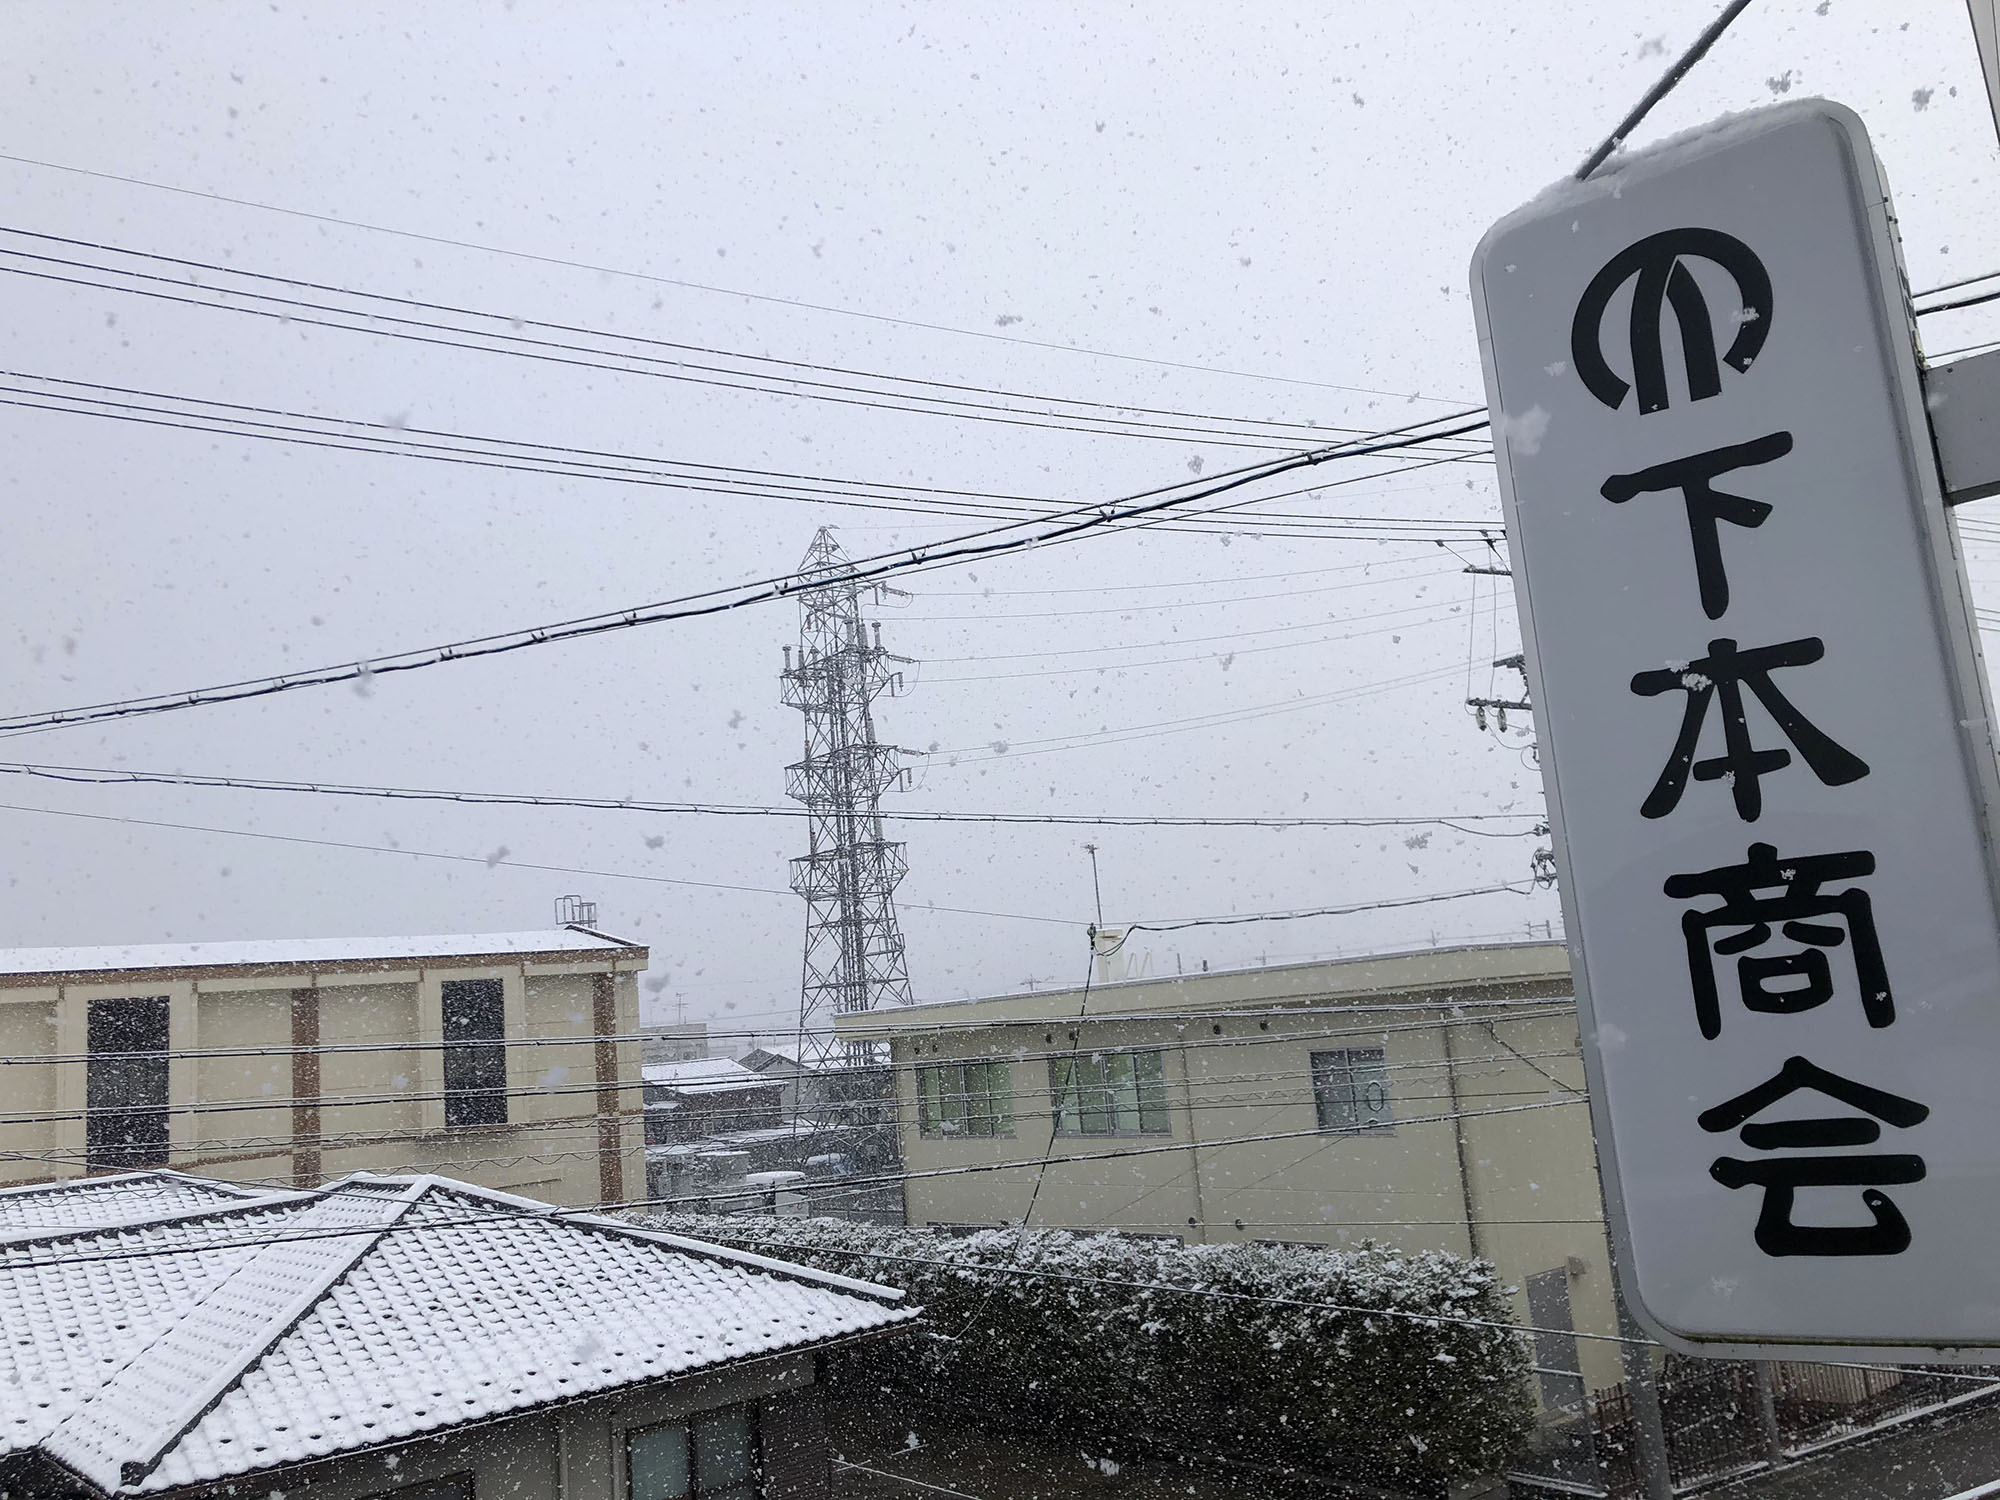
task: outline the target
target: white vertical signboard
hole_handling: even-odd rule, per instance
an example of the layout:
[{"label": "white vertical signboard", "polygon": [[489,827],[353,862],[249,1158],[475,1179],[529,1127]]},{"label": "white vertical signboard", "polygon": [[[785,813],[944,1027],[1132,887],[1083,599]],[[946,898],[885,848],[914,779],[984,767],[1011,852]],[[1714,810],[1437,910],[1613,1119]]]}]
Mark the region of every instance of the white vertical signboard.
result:
[{"label": "white vertical signboard", "polygon": [[1561,185],[1493,228],[1476,252],[1473,284],[1603,1168],[1628,1301],[1656,1334],[1685,1350],[1752,1354],[1828,1344],[1868,1358],[1903,1349],[1990,1359],[2000,1339],[2000,949],[1990,814],[2000,794],[1976,644],[1932,456],[1886,191],[1860,121],[1844,107],[1808,100],[1756,113],[1621,161],[1590,182]]}]

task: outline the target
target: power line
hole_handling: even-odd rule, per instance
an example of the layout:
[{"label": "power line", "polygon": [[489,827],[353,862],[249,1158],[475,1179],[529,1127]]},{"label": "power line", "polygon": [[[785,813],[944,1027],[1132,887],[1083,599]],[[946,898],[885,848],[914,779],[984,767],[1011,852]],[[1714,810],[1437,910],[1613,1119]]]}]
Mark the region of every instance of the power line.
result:
[{"label": "power line", "polygon": [[[331,451],[447,463],[495,471],[604,482],[742,499],[765,499],[954,519],[1029,519],[1061,513],[1065,502],[1018,496],[793,474],[408,427],[385,429],[377,423],[89,383],[49,376],[4,372],[44,383],[110,392],[181,405],[162,405],[15,386],[0,386],[0,406]],[[1485,539],[1495,524],[1413,517],[1352,517],[1266,511],[1258,529],[1309,535],[1324,530],[1356,540]],[[1198,519],[1160,522],[1165,530],[1228,535],[1242,526]],[[1357,477],[1366,480],[1429,466],[1427,461]],[[233,414],[248,411],[296,420],[273,422]],[[1270,500],[1318,493],[1320,486],[1273,495]],[[218,411],[184,410],[189,406],[222,408]]]},{"label": "power line", "polygon": [[[1166,658],[1079,663],[1013,672],[975,672],[938,676],[922,673],[915,678],[923,687],[1061,676],[1120,674],[1195,663],[1218,664],[1226,670],[1237,658],[1304,649],[1386,635],[1412,634],[1429,626],[1452,623],[1450,612],[1440,613],[1437,606],[1426,605],[1404,610],[1383,611],[1317,622],[1317,628],[1352,620],[1389,619],[1395,622],[1366,629],[1335,632],[1257,646],[1236,647],[1225,653],[1211,651]],[[1094,649],[1098,651],[1143,649],[1136,645]],[[1278,632],[1243,632],[1236,639]],[[1315,627],[1281,627],[1288,631]]]},{"label": "power line", "polygon": [[[77,405],[7,404],[109,418],[128,413],[190,419],[183,429],[284,441],[312,435],[328,441],[304,444],[450,461],[485,456],[497,460],[485,467],[505,467],[518,460],[524,472],[557,472],[566,477],[610,479],[622,483],[668,478],[684,481],[685,487],[723,494],[765,495],[840,503],[856,491],[871,492],[882,502],[903,502],[920,511],[959,515],[963,502],[978,502],[987,514],[1041,513],[1062,503],[1049,498],[762,469],[487,436],[332,417],[317,413],[230,402],[17,371],[0,371],[6,378],[68,388],[54,393],[26,386],[0,384],[0,393],[113,408],[99,412]],[[174,405],[212,409],[187,412]]]},{"label": "power line", "polygon": [[851,1461],[837,1456],[830,1459],[831,1464],[837,1468],[868,1474],[924,1492],[950,1497],[954,1500],[982,1500],[982,1498],[965,1491],[919,1480],[876,1467]]},{"label": "power line", "polygon": [[1502,892],[1520,895],[1532,894],[1535,888],[1531,881],[1527,886],[1503,883],[1450,892],[1404,898],[1396,898],[1369,903],[1362,907],[1328,907],[1279,912],[1195,918],[1169,922],[1138,922],[1125,925],[1126,935],[1112,951],[1122,948],[1130,933],[1140,931],[1167,932],[1200,927],[1214,927],[1348,915],[1360,910],[1378,910],[1431,904]]},{"label": "power line", "polygon": [[1577,181],[1587,180],[1639,125],[1655,106],[1671,92],[1749,4],[1749,0],[1730,0],[1721,12],[1584,162],[1574,174]]},{"label": "power line", "polygon": [[[534,628],[472,638],[359,662],[215,685],[177,693],[109,701],[69,710],[0,718],[0,733],[20,733],[270,696],[300,689],[401,673],[654,624],[704,617],[792,596],[807,581],[795,572],[610,613],[581,617]],[[1404,449],[1424,439],[1385,433],[1381,442],[1337,446],[1229,471],[1208,484],[1167,486],[1109,505],[1078,507],[1055,518],[1060,524],[1023,535],[1006,536],[1028,523],[1012,522],[935,543],[859,559],[839,578],[811,580],[816,587],[835,582],[869,583],[898,574],[1064,542],[1105,528],[1188,505],[1290,471],[1330,461]],[[1487,425],[1484,416],[1447,428],[1448,433],[1469,432]]]},{"label": "power line", "polygon": [[1315,695],[1135,726],[1022,741],[997,740],[986,745],[919,752],[947,763],[1030,757],[1212,728],[1321,707],[1379,693],[1455,677],[1462,669],[1453,665]]},{"label": "power line", "polygon": [[[0,762],[0,774],[92,785],[140,784],[278,792],[399,800],[633,812],[651,814],[798,819],[808,816],[803,808],[611,798],[349,785],[336,783],[194,775],[135,770]],[[1534,820],[1535,814],[1489,813],[1336,817],[1242,817],[997,813],[898,809],[883,813],[885,818],[913,822],[1108,827],[1373,828],[1415,826],[1452,826],[1470,822]],[[1521,837],[1527,830],[1492,833],[1463,827],[1460,831],[1494,837]]]},{"label": "power line", "polygon": [[[480,856],[335,840],[60,809],[0,803],[0,810],[135,826],[264,840],[289,844],[483,865],[490,869],[504,868],[653,883],[737,893],[790,897],[793,893],[782,889],[695,880],[634,872],[592,869],[515,860],[510,854]],[[976,910],[926,903],[920,909],[959,915],[970,915],[1074,927],[1081,924],[1069,919],[1025,914]]]},{"label": "power line", "polygon": [[[1094,606],[1076,609],[996,612],[984,611],[968,615],[899,615],[900,623],[971,624],[1009,624],[1024,620],[1065,619],[1113,615],[1129,617],[1173,610],[1196,609],[1275,600],[1292,600],[1357,589],[1411,583],[1417,578],[1361,579],[1314,587],[1244,595],[1229,595],[1214,599],[1172,600],[1158,603]],[[1334,617],[1313,624],[1339,623],[1341,618],[1360,619],[1383,617],[1389,611],[1358,616]],[[1416,578],[1452,576],[1454,570],[1446,569],[1420,574]],[[973,658],[926,658],[930,660],[991,660],[985,656]],[[1430,609],[1436,606],[1427,604],[1408,609]],[[1389,518],[1369,517],[1353,519],[1384,520]],[[1151,645],[1169,642],[1147,642]],[[1455,522],[1439,524],[1463,525]]]},{"label": "power line", "polygon": [[[1236,1047],[1353,1036],[1375,1036],[1459,1026],[1492,1026],[1489,1012],[1521,1012],[1499,1016],[1502,1024],[1571,1013],[1573,1005],[1565,998],[1546,997],[1487,1001],[1461,999],[1278,1005],[1266,1007],[1216,1007],[1170,1012],[1119,1012],[1116,1021],[1257,1020],[1449,1011],[1439,1018],[1332,1030],[1176,1038],[1173,1050]],[[165,1057],[192,1060],[246,1060],[391,1052],[434,1051],[467,1044],[374,1033],[383,1040],[300,1045],[196,1047],[118,1053],[122,1057]],[[1048,1032],[1071,1023],[1038,1017],[1022,1019],[933,1021],[870,1026],[871,1034],[920,1036],[930,1032],[969,1032],[1040,1027]],[[638,1032],[504,1037],[477,1044],[507,1048],[573,1047],[599,1044],[643,1044],[657,1036],[643,1029]],[[94,1054],[0,1055],[0,1066],[85,1065]],[[773,1027],[741,1030],[711,1029],[705,1033],[708,1041],[771,1037]],[[1065,1049],[1045,1053],[1025,1049],[997,1060],[1033,1062],[1068,1055]],[[890,1073],[939,1065],[936,1058],[880,1065]],[[1388,1064],[1395,1068],[1442,1065],[1427,1062]],[[1496,1055],[1460,1061],[1495,1061]],[[1230,1075],[1231,1082],[1255,1075]]]},{"label": "power line", "polygon": [[2000,278],[2000,271],[1993,271],[1966,277],[1910,294],[1918,298],[1936,295],[1951,291],[1980,282]]},{"label": "power line", "polygon": [[[530,328],[766,367],[918,388],[916,399],[935,400],[920,393],[937,390],[1076,409],[1073,415],[1196,434],[1323,439],[1328,434],[1360,435],[1365,430],[1312,422],[1220,416],[1210,413],[1061,396],[762,355],[719,347],[507,314],[321,282],[0,225],[0,234],[244,281],[339,296],[365,302],[486,321],[513,330]],[[283,301],[269,294],[228,286],[208,286],[181,275],[169,277],[51,255],[37,255],[0,245],[0,255],[166,285],[175,292],[208,291],[218,295]],[[676,361],[689,369],[729,375],[757,373]],[[316,310],[371,317],[378,315],[320,304],[293,302]],[[1144,418],[1172,418],[1205,425],[1193,427],[1145,423]],[[445,326],[409,319],[426,328]],[[837,389],[868,389],[835,383]],[[1259,434],[1255,427],[1281,430]],[[768,377],[794,381],[791,375]]]},{"label": "power line", "polygon": [[9,153],[0,153],[0,160],[275,213],[319,223],[392,235],[422,242],[646,282],[744,299],[750,301],[1004,343],[1159,367],[1259,380],[1273,383],[1451,405],[1451,400],[1179,361],[1173,361],[930,322],[730,288],[386,226]]},{"label": "power line", "polygon": [[[457,1091],[445,1088],[436,1090],[204,1099],[142,1109],[148,1115],[204,1116],[316,1109],[320,1111],[445,1102]],[[1267,1108],[1300,1107],[1314,1098],[1309,1082],[1298,1093],[1264,1088],[1248,1094],[1216,1093],[1213,1086],[1281,1081],[1300,1083],[1296,1070],[1276,1069],[1233,1077],[1213,1077],[1202,1080],[1207,1097],[1196,1103],[1191,1097],[1180,1106],[1191,1113],[1256,1106]],[[634,1092],[667,1086],[641,1078],[606,1082],[589,1079],[581,1082],[477,1090],[481,1097],[520,1100]],[[1056,1108],[1011,1110],[1012,1101],[1049,1099],[1050,1087],[1033,1085],[1003,1093],[980,1091],[977,1098],[1010,1100],[1011,1120],[1029,1123],[1061,1118],[1072,1111]],[[363,1130],[314,1132],[312,1139],[327,1146],[370,1145],[425,1137],[426,1130],[383,1131]],[[9,1126],[49,1125],[86,1119],[104,1110],[87,1108],[0,1112],[0,1123]],[[537,1121],[507,1121],[510,1128],[583,1128],[602,1118],[639,1119],[644,1110],[627,1109],[616,1111],[596,1111]],[[203,1139],[181,1144],[206,1149],[278,1144],[299,1139],[296,1131],[285,1135]],[[1461,1098],[1546,1097],[1548,1089],[1461,1091]],[[840,1106],[821,1106],[817,1113],[831,1116],[879,1109],[885,1100],[859,1100]],[[1039,1054],[1039,1061],[1067,1062],[1087,1052],[1126,1050],[1085,1047],[1080,1038],[1067,1052]],[[1385,1073],[1428,1072],[1447,1065],[1440,1062],[1414,1061],[1383,1064]],[[1019,1058],[939,1060],[895,1066],[898,1072],[979,1061],[1020,1062]],[[913,1111],[898,1099],[891,1111],[892,1118],[907,1122]],[[116,1057],[181,1057],[181,1052],[117,1053]],[[1446,1093],[1404,1095],[1403,1102],[1450,1098]],[[595,1037],[575,1038],[568,1044],[581,1050],[596,1045]],[[1366,1029],[1334,1033],[1341,1037],[1380,1035]],[[1458,1063],[1496,1062],[1504,1065],[1507,1060],[1491,1055]],[[1056,1130],[1056,1137],[1084,1138],[1082,1131]],[[1058,1023],[1068,1029],[1087,1019],[1081,1016]],[[1292,1034],[1277,1041],[1326,1039]],[[1583,1099],[1581,1091],[1562,1085],[1568,1093]],[[439,1050],[414,1046],[402,1051]]]},{"label": "power line", "polygon": [[[68,810],[0,803],[0,811],[20,812],[108,823],[249,838],[358,852],[380,853],[533,871],[586,875],[596,878],[630,880],[748,894],[789,896],[793,893],[779,889],[685,879],[632,872],[598,870],[513,860],[509,855],[500,857],[456,854],[387,845],[377,845]],[[951,914],[1035,922],[1072,928],[1085,924],[1075,919],[963,908],[925,902],[912,904],[913,909]],[[1268,921],[1331,913],[1308,912],[1271,914]],[[1486,892],[1474,890],[1429,899],[1448,900]],[[1410,904],[1399,900],[1389,905]],[[1363,905],[1355,911],[1372,909]]]},{"label": "power line", "polygon": [[[1379,560],[1339,564],[1327,567],[1243,576],[1219,575],[1205,578],[1036,589],[1005,589],[984,587],[968,590],[926,589],[918,596],[926,599],[955,597],[975,599],[1083,594],[1090,595],[1147,590],[1204,588],[1321,576],[1392,566]],[[1369,579],[1351,586],[1359,587],[1397,581]],[[1138,606],[1134,608],[1180,607],[1177,601],[1166,606]]]},{"label": "power line", "polygon": [[[35,1256],[33,1246],[0,1247],[0,1264],[37,1268],[153,1258],[157,1256],[191,1253],[191,1246],[176,1244],[54,1256]],[[1036,1165],[1031,1160],[979,1163],[849,1179],[846,1186],[857,1189],[878,1183],[984,1174],[991,1171],[1026,1170]],[[1315,1127],[1309,1129],[1247,1134],[1192,1143],[1200,1149],[1324,1135],[1353,1134],[1371,1127]],[[1049,1165],[1085,1164],[1192,1149],[1189,1142],[1124,1147],[1080,1155],[1051,1157]],[[1402,1125],[1443,1123],[1462,1118],[1478,1118],[1573,1106],[1580,1101],[1568,1099],[1404,1119]],[[350,1229],[274,1231],[227,1241],[234,1248],[289,1243],[354,1232]],[[703,1194],[677,1198],[647,1198],[600,1204],[599,1211],[624,1211],[702,1201],[713,1195]],[[481,1222],[516,1223],[534,1212],[522,1210],[507,1214],[482,1216]],[[108,1232],[85,1227],[65,1233],[65,1237],[85,1237]],[[538,1216],[558,1218],[578,1212],[551,1206]],[[427,1227],[468,1227],[470,1221],[462,1220],[448,1226],[433,1224]],[[400,1227],[419,1227],[406,1220]]]},{"label": "power line", "polygon": [[[104,281],[0,262],[0,272],[35,280],[313,327],[395,338],[437,348],[511,356],[558,366],[592,369],[727,390],[827,402],[837,405],[1102,436],[1289,451],[1329,430],[1307,427],[1303,434],[1246,431],[1240,428],[1202,427],[1129,416],[1110,418],[1079,411],[1040,410],[998,402],[866,386],[799,375],[776,375],[625,350],[607,350],[559,339],[457,325],[257,291],[207,285],[182,279],[0,246],[0,256],[125,280]],[[565,327],[491,313],[445,308],[454,315],[488,320],[509,327]],[[408,306],[439,306],[335,287],[338,295]],[[689,347],[632,335],[585,331],[593,337],[677,348]],[[856,372],[869,379],[921,386],[939,384],[921,379]],[[223,274],[254,279],[284,280],[215,266]],[[143,255],[110,247],[93,247],[124,255]],[[0,228],[0,233],[30,235],[34,232]],[[765,357],[730,354],[731,359],[756,360]],[[268,305],[212,300],[221,297]]]},{"label": "power line", "polygon": [[1914,310],[1915,316],[1919,317],[1977,306],[2000,300],[2000,290],[1993,290]]}]

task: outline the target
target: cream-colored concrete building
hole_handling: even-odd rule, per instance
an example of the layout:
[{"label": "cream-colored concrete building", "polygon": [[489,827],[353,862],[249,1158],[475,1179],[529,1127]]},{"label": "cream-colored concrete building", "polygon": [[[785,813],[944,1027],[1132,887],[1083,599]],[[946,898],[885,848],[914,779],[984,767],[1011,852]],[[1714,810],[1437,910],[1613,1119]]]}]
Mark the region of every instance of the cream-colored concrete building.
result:
[{"label": "cream-colored concrete building", "polygon": [[[1282,1241],[1345,1245],[1367,1240],[1488,1257],[1517,1291],[1517,1311],[1531,1326],[1613,1335],[1618,1329],[1567,959],[1561,944],[1526,943],[1222,972],[922,1005],[837,1018],[843,1037],[887,1039],[896,1068],[909,1223],[968,1227],[1021,1221],[1032,1200],[1034,1224],[1177,1236],[1191,1242]],[[1543,1401],[1558,1409],[1622,1378],[1615,1343],[1542,1336],[1536,1350]]]},{"label": "cream-colored concrete building", "polygon": [[325,939],[0,951],[0,1184],[163,1166],[236,1181],[303,1186],[355,1171],[433,1172],[574,1207],[633,1200],[645,1195],[637,979],[648,963],[645,947],[573,927],[542,932],[383,939]]}]

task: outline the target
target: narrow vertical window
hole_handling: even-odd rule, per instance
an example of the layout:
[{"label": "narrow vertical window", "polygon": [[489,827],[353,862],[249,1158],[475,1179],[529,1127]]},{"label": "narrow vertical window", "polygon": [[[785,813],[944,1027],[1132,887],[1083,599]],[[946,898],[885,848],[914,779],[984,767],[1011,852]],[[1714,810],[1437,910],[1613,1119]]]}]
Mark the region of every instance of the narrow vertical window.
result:
[{"label": "narrow vertical window", "polygon": [[168,996],[92,1000],[87,1012],[86,1157],[88,1168],[125,1170],[168,1163]]},{"label": "narrow vertical window", "polygon": [[1354,1048],[1312,1052],[1310,1060],[1315,1105],[1320,1129],[1375,1133],[1394,1130],[1384,1048]]},{"label": "narrow vertical window", "polygon": [[451,1128],[505,1123],[508,1118],[504,1032],[504,989],[499,979],[445,981],[442,985],[442,1027],[446,1125]]}]

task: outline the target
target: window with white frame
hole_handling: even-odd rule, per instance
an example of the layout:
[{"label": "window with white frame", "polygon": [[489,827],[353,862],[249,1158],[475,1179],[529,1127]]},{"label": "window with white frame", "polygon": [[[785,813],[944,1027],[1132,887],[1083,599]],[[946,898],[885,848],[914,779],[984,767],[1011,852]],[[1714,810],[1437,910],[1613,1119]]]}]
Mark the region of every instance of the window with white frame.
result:
[{"label": "window with white frame", "polygon": [[1319,1129],[1333,1131],[1389,1133],[1394,1123],[1384,1047],[1314,1051],[1310,1059],[1313,1091]]},{"label": "window with white frame", "polygon": [[1049,1060],[1055,1134],[1072,1136],[1134,1136],[1172,1133],[1161,1050],[1092,1053]]},{"label": "window with white frame", "polygon": [[756,1415],[750,1406],[738,1405],[699,1414],[690,1419],[631,1429],[626,1434],[628,1500],[755,1500],[759,1492]]},{"label": "window with white frame", "polygon": [[928,1139],[1012,1137],[1014,1133],[1010,1065],[999,1060],[937,1064],[918,1068],[919,1133]]}]

